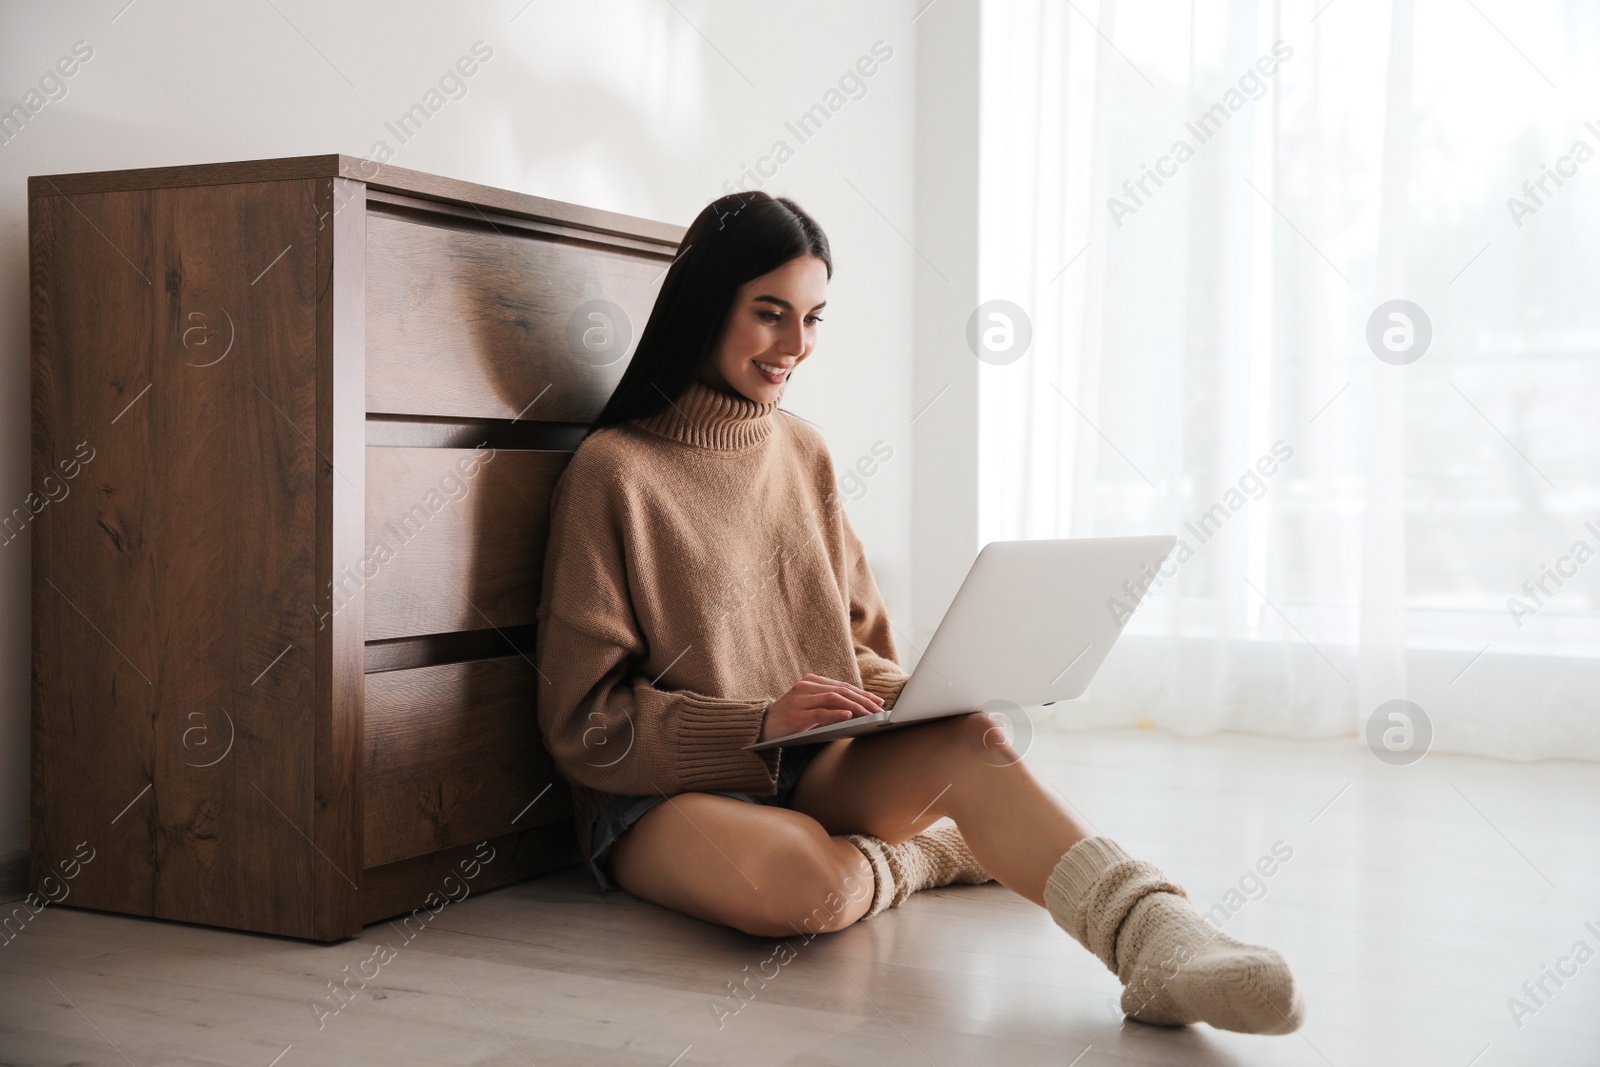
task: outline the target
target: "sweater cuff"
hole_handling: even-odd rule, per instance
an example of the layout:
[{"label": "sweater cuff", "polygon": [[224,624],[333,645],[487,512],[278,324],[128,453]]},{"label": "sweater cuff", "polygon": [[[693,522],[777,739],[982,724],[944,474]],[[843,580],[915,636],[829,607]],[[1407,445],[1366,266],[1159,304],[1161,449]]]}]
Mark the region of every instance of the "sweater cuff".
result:
[{"label": "sweater cuff", "polygon": [[768,701],[716,701],[685,698],[676,716],[679,758],[679,780],[684,791],[748,792],[757,795],[770,795],[776,791],[776,771],[781,749],[769,749],[762,752],[745,751],[742,746],[758,741]]},{"label": "sweater cuff", "polygon": [[909,679],[909,675],[898,675],[887,674],[864,677],[862,687],[885,701],[885,708],[892,708]]}]

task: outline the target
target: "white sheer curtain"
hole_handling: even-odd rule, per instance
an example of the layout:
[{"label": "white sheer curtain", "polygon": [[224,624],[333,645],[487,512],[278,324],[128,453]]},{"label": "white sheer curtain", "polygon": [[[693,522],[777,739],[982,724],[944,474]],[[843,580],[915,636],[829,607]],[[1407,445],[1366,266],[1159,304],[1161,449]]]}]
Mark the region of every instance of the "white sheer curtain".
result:
[{"label": "white sheer curtain", "polygon": [[1589,0],[1194,0],[982,0],[981,296],[1019,305],[1033,328],[1027,353],[988,351],[980,373],[980,540],[1176,532],[1180,553],[1138,611],[1087,696],[1046,717],[1069,726],[1147,722],[1192,734],[1227,729],[1291,736],[1367,735],[1368,721],[1384,702],[1406,698],[1424,711],[1435,751],[1600,759],[1600,164],[1600,6]]}]

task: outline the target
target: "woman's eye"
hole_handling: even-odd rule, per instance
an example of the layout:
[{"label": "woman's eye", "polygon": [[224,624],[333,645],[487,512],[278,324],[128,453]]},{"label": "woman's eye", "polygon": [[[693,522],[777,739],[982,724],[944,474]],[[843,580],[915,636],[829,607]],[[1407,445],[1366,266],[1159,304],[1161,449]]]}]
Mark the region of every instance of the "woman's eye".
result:
[{"label": "woman's eye", "polygon": [[778,321],[781,317],[780,313],[768,311],[762,311],[757,314],[764,321],[770,323]]},{"label": "woman's eye", "polygon": [[819,322],[823,321],[822,317],[813,315],[808,317],[807,321],[812,324],[821,323]]}]

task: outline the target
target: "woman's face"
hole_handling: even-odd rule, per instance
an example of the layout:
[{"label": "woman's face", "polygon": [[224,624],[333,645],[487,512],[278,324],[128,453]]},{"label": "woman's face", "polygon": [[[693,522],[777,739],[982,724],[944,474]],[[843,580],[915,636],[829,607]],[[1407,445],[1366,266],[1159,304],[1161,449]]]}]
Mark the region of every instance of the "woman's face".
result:
[{"label": "woman's face", "polygon": [[793,369],[811,354],[816,342],[818,315],[825,303],[827,269],[822,259],[803,255],[739,287],[713,357],[698,377],[703,383],[741,394],[758,404],[780,400]]}]

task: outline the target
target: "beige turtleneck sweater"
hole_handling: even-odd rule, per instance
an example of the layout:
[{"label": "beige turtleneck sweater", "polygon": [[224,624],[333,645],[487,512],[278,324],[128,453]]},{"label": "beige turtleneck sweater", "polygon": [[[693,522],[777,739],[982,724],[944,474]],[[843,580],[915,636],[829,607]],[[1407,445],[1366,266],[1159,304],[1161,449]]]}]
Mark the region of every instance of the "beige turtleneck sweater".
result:
[{"label": "beige turtleneck sweater", "polygon": [[579,845],[588,857],[594,820],[617,795],[672,795],[689,790],[774,794],[782,748],[758,753],[740,750],[758,739],[765,707],[809,672],[857,684],[892,703],[908,677],[899,666],[882,597],[839,499],[832,460],[821,435],[805,421],[778,408],[696,383],[661,414],[596,431],[583,442],[555,487],[537,633],[538,717],[545,745],[572,788]]}]

